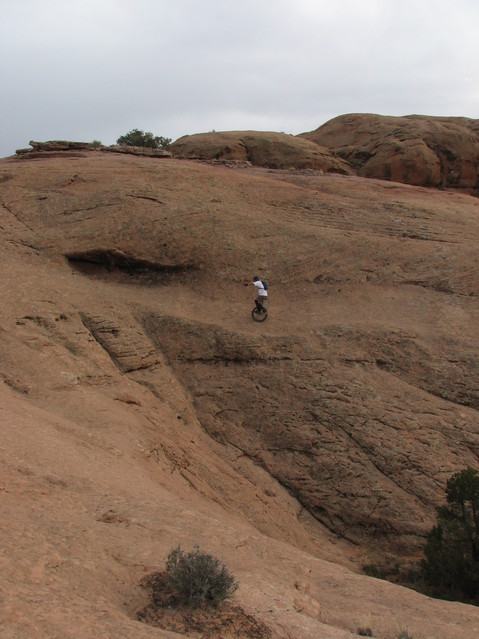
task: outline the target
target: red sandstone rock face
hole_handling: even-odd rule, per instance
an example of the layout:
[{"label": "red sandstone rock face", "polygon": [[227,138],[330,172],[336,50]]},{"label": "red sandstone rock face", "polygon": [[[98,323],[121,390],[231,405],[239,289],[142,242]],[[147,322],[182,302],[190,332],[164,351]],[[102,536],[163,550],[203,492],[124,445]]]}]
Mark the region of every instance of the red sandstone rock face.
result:
[{"label": "red sandstone rock face", "polygon": [[421,116],[390,117],[368,114],[350,114],[335,118],[314,131],[300,135],[328,148],[348,162],[361,176],[383,179],[420,186],[454,188],[476,194],[479,192],[479,121],[465,118],[456,118]]},{"label": "red sandstone rock face", "polygon": [[170,150],[175,157],[224,162],[249,163],[254,166],[266,167],[276,169],[312,169],[331,173],[352,174],[351,168],[340,158],[326,148],[315,146],[308,141],[287,134],[270,132],[242,131],[244,132],[214,132],[185,136],[175,141]]},{"label": "red sandstone rock face", "polygon": [[[479,201],[469,196],[347,176],[252,168],[237,170],[186,161],[86,152],[85,156],[0,161],[0,295],[0,466],[4,480],[0,495],[4,596],[0,627],[5,637],[146,638],[169,636],[136,621],[134,612],[145,605],[139,583],[146,574],[162,568],[168,552],[180,543],[187,550],[196,543],[225,562],[241,584],[234,601],[272,629],[274,639],[347,639],[361,626],[371,627],[375,636],[393,639],[402,626],[414,636],[457,639],[479,635],[479,609],[431,599],[359,573],[362,563],[402,560],[419,550],[450,475],[468,465],[479,469],[479,285],[478,281]],[[253,275],[257,273],[270,281],[270,315],[263,325],[252,323]]]}]

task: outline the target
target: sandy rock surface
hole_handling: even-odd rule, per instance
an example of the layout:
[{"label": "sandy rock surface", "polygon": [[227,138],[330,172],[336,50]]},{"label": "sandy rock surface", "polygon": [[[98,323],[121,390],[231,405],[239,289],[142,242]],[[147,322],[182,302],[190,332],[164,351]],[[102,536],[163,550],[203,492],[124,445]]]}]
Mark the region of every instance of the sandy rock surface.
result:
[{"label": "sandy rock surface", "polygon": [[[371,627],[376,638],[395,639],[401,627],[418,639],[473,639],[479,634],[479,610],[472,606],[436,600],[361,573],[367,562],[404,560],[418,554],[450,474],[468,465],[479,469],[478,364],[478,280],[479,201],[470,196],[348,176],[254,168],[234,169],[175,159],[156,159],[87,152],[84,157],[0,160],[1,305],[0,310],[0,520],[2,583],[0,626],[2,639],[131,638],[180,636],[139,622],[134,613],[146,604],[140,581],[150,572],[162,569],[168,552],[179,544],[188,549],[196,543],[225,562],[241,583],[233,602],[270,628],[273,639],[348,639],[361,627]],[[255,273],[270,281],[269,318],[261,326],[250,319]]]}]

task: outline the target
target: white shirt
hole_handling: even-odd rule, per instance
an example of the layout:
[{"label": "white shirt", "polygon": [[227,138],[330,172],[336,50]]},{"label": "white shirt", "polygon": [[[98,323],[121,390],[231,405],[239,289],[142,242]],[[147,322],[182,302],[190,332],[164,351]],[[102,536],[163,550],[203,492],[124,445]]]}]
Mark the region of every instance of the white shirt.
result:
[{"label": "white shirt", "polygon": [[254,281],[254,285],[257,289],[258,295],[261,297],[267,297],[268,295],[266,290],[265,289],[261,280],[259,280],[255,282]]}]

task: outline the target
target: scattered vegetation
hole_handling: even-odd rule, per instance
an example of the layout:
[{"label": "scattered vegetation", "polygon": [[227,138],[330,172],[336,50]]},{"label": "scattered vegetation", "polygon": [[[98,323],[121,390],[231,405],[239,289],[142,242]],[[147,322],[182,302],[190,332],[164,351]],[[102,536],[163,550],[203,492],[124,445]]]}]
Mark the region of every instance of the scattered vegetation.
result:
[{"label": "scattered vegetation", "polygon": [[134,129],[117,139],[117,144],[121,146],[137,146],[158,149],[168,149],[172,142],[171,138],[168,138],[160,136],[155,136],[150,132],[145,132],[138,129]]},{"label": "scattered vegetation", "polygon": [[426,583],[432,587],[432,595],[479,604],[479,473],[470,467],[453,475],[447,483],[446,495],[447,505],[438,508],[436,524],[430,532],[424,549],[425,557],[421,564],[423,576]]},{"label": "scattered vegetation", "polygon": [[396,639],[414,639],[413,635],[411,635],[407,629],[401,629],[398,633]]},{"label": "scattered vegetation", "polygon": [[136,612],[136,618],[144,623],[181,634],[201,636],[205,639],[221,639],[226,636],[238,639],[271,639],[272,635],[271,630],[264,624],[258,621],[239,606],[225,600],[238,589],[238,584],[225,566],[217,559],[210,554],[200,552],[198,545],[186,554],[179,546],[168,554],[165,570],[151,574],[142,580],[142,586],[150,590],[151,598],[147,606]]},{"label": "scattered vegetation", "polygon": [[368,576],[378,578],[382,578],[381,575],[380,569],[376,563],[369,563],[362,566],[362,568],[363,572]]},{"label": "scattered vegetation", "polygon": [[225,565],[210,554],[201,552],[197,545],[190,552],[184,553],[179,546],[170,552],[166,561],[165,584],[177,602],[184,605],[195,608],[201,606],[207,605],[217,606],[237,590],[238,584]]},{"label": "scattered vegetation", "polygon": [[432,595],[430,588],[425,581],[420,563],[416,560],[411,560],[404,562],[399,562],[389,557],[384,557],[378,562],[369,563],[362,566],[363,573],[368,576],[386,580],[392,583],[398,584],[425,594]]},{"label": "scattered vegetation", "polygon": [[362,569],[364,573],[368,576],[380,579],[386,579],[389,571],[384,568],[385,567],[378,564],[374,562],[363,565]]},{"label": "scattered vegetation", "polygon": [[367,627],[359,627],[356,632],[359,636],[369,637],[373,637],[373,632],[371,628]]},{"label": "scattered vegetation", "polygon": [[376,561],[363,565],[362,568],[363,572],[368,576],[386,580],[395,583],[404,583],[406,573],[411,569],[407,566],[397,561],[394,557],[385,556],[378,561]]}]

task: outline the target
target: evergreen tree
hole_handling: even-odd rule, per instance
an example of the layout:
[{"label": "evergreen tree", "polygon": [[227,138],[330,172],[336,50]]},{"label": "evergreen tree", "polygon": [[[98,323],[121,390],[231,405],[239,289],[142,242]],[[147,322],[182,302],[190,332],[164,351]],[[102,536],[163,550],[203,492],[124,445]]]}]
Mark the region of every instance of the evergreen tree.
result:
[{"label": "evergreen tree", "polygon": [[479,603],[479,473],[470,467],[453,475],[447,483],[446,497],[448,505],[438,508],[437,523],[430,532],[424,550],[425,557],[422,563],[423,576],[439,595],[454,599],[459,599]]}]

